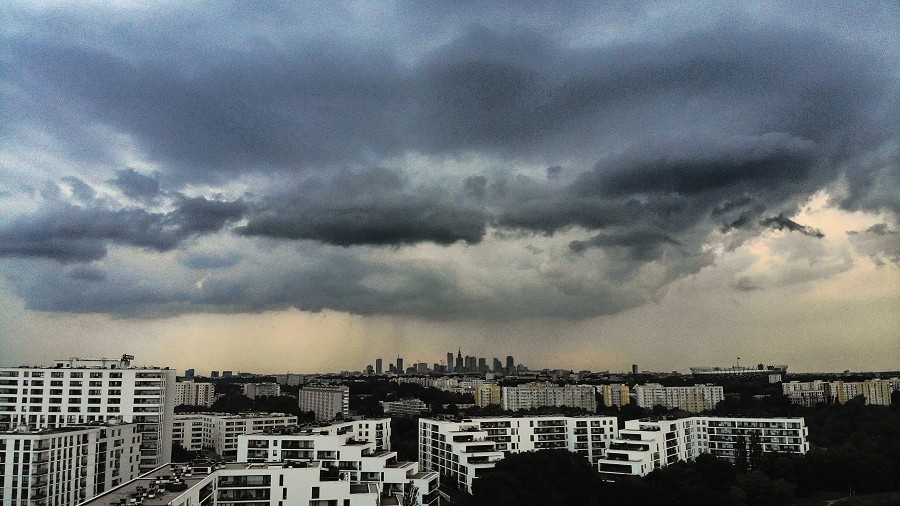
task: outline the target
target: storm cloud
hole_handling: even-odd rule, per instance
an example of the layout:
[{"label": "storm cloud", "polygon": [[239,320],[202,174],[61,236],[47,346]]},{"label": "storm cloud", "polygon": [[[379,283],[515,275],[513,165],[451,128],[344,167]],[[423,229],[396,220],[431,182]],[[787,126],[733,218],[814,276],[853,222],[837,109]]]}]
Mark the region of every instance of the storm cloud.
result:
[{"label": "storm cloud", "polygon": [[[138,24],[126,14],[71,8],[43,10],[16,3],[4,21],[3,92],[10,109],[2,146],[0,255],[15,268],[13,285],[29,307],[50,311],[153,315],[184,312],[256,311],[281,308],[417,315],[429,318],[577,317],[614,313],[658,299],[670,284],[716,263],[715,248],[730,251],[777,228],[821,239],[824,233],[794,220],[806,200],[825,190],[836,208],[886,215],[885,229],[863,230],[849,238],[864,256],[896,263],[896,213],[900,211],[898,145],[897,6],[886,2],[852,12],[837,4],[823,8],[821,24],[804,6],[782,5],[772,14],[750,12],[735,6],[696,10],[703,16],[645,16],[647,5],[602,8],[589,4],[550,9],[532,4],[512,23],[505,7],[487,3],[476,6],[401,4],[378,15],[352,6],[179,7],[176,14],[147,7]],[[166,285],[136,282],[154,261],[165,262],[179,278]],[[796,279],[832,275],[848,265],[842,259]],[[142,265],[116,260],[127,248],[137,248]],[[746,293],[762,285],[744,276],[733,286]],[[65,290],[67,282],[84,285],[84,291]],[[282,260],[266,255],[267,248],[285,255]],[[846,32],[826,22],[839,19]]]}]

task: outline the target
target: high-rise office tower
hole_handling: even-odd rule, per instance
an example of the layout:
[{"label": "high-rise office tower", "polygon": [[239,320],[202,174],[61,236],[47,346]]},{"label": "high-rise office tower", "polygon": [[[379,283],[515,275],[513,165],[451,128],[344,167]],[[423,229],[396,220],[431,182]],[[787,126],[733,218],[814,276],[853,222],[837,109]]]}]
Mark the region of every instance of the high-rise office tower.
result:
[{"label": "high-rise office tower", "polygon": [[141,435],[139,467],[141,471],[149,471],[171,460],[172,435],[176,374],[174,369],[130,366],[134,356],[123,355],[121,359],[76,359],[56,360],[53,367],[24,367],[0,368],[0,387],[9,393],[0,398],[0,429],[10,430],[22,425],[34,428],[52,428],[101,422],[114,418],[135,424],[135,431]]},{"label": "high-rise office tower", "polygon": [[498,373],[502,372],[502,362],[497,358],[493,358],[493,372]]},{"label": "high-rise office tower", "polygon": [[506,369],[507,374],[512,375],[516,374],[515,364],[513,356],[507,356],[506,359]]},{"label": "high-rise office tower", "polygon": [[478,371],[482,373],[487,372],[487,369],[486,358],[478,358]]},{"label": "high-rise office tower", "polygon": [[447,371],[445,372],[453,372],[454,370],[454,361],[452,352],[448,352],[447,355]]},{"label": "high-rise office tower", "polygon": [[403,365],[403,358],[402,358],[398,356],[396,363],[397,373],[402,375],[405,371]]},{"label": "high-rise office tower", "polygon": [[455,370],[457,372],[463,372],[464,368],[463,358],[461,354],[461,349],[459,349],[456,359]]},{"label": "high-rise office tower", "polygon": [[383,374],[383,362],[381,358],[377,358],[375,364],[375,374],[379,375]]}]

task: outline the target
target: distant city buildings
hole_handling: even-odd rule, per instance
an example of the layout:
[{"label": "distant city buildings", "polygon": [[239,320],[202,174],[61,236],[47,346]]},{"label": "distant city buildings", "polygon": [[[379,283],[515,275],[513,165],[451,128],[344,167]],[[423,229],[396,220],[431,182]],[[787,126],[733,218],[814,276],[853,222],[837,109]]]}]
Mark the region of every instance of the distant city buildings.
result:
[{"label": "distant city buildings", "polygon": [[507,455],[515,453],[545,449],[565,449],[581,455],[594,465],[601,458],[608,443],[615,439],[618,432],[616,418],[604,416],[567,417],[563,416],[527,416],[523,417],[487,417],[452,421],[423,418],[419,419],[419,462],[423,469],[438,472],[442,483],[471,492],[473,481]]},{"label": "distant city buildings", "polygon": [[139,466],[141,471],[148,471],[171,460],[172,430],[175,400],[176,370],[167,368],[135,367],[131,365],[132,355],[123,355],[122,359],[86,359],[74,358],[55,361],[53,367],[30,367],[0,368],[0,430],[12,430],[22,425],[34,428],[55,428],[101,422],[113,418],[134,424],[135,430],[141,437]]},{"label": "distant city buildings", "polygon": [[188,381],[175,382],[174,402],[175,406],[182,405],[202,406],[209,407],[215,402],[215,386],[211,383],[207,383]]},{"label": "distant city buildings", "polygon": [[131,480],[139,475],[141,434],[136,432],[135,424],[119,423],[114,419],[108,422],[52,428],[30,429],[25,425],[14,431],[0,432],[0,505],[39,505],[74,506],[90,498]]},{"label": "distant city buildings", "polygon": [[739,366],[717,367],[691,367],[690,369],[694,378],[700,381],[715,383],[720,382],[753,380],[758,381],[766,380],[770,383],[775,383],[780,382],[787,372],[788,365],[767,365],[759,364],[754,367]]},{"label": "distant city buildings", "polygon": [[604,457],[598,461],[598,470],[603,479],[615,479],[622,476],[644,476],[654,470],[681,461],[693,460],[704,452],[733,463],[742,451],[749,456],[751,440],[758,438],[760,451],[804,454],[809,450],[808,431],[803,418],[745,418],[696,416],[687,418],[658,420],[652,419],[628,420],[616,439],[610,443]]},{"label": "distant city buildings", "polygon": [[682,387],[667,387],[654,383],[634,386],[637,405],[642,408],[651,409],[658,404],[670,409],[679,409],[690,412],[701,412],[711,410],[724,399],[724,390],[722,386],[710,385],[698,385]]},{"label": "distant city buildings", "polygon": [[304,375],[287,373],[288,374],[281,374],[275,375],[276,382],[280,385],[298,386],[303,384],[305,379]]},{"label": "distant city buildings", "polygon": [[[326,421],[331,420],[339,415],[345,417],[349,416],[349,388],[346,386],[336,386],[320,385],[318,386],[308,386],[300,389],[298,395],[298,404],[301,411],[306,412],[313,411],[317,420]],[[398,359],[398,365],[402,365],[402,359]]]},{"label": "distant city buildings", "polygon": [[504,410],[514,411],[525,410],[548,406],[560,407],[564,406],[580,408],[590,412],[596,412],[596,402],[595,387],[587,385],[573,385],[559,386],[548,383],[528,383],[528,384],[502,388],[502,405]]},{"label": "distant city buildings", "polygon": [[251,399],[256,399],[260,397],[276,397],[281,395],[281,386],[277,383],[246,383],[242,385],[243,395]]}]

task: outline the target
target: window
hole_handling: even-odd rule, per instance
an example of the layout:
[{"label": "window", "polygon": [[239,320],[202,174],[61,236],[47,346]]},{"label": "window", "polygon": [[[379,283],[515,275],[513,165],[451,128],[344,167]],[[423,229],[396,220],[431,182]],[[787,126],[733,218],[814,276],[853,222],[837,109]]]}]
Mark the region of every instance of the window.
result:
[{"label": "window", "polygon": [[319,487],[312,487],[312,493],[311,497],[314,499],[318,499],[320,496],[320,491]]},{"label": "window", "polygon": [[103,373],[101,372],[91,372],[90,375],[91,378],[101,378],[103,377]]},{"label": "window", "polygon": [[81,372],[71,372],[70,375],[71,378],[81,378],[83,377],[83,373]]}]

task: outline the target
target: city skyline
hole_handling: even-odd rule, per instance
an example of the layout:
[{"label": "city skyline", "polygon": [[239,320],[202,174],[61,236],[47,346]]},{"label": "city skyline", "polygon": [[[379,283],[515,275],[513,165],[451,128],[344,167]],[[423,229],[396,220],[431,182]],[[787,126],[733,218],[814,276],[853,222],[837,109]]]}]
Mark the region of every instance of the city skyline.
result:
[{"label": "city skyline", "polygon": [[399,355],[431,365],[457,348],[544,368],[628,371],[632,364],[656,371],[732,363],[735,357],[790,365],[793,371],[897,370],[900,353],[900,160],[900,72],[900,6],[896,3],[703,2],[539,5],[389,3],[307,4],[52,3],[14,0],[4,7],[3,135],[0,144],[0,349],[6,365],[48,363],[56,359],[132,354],[142,362],[182,369],[328,372],[364,366]]}]

